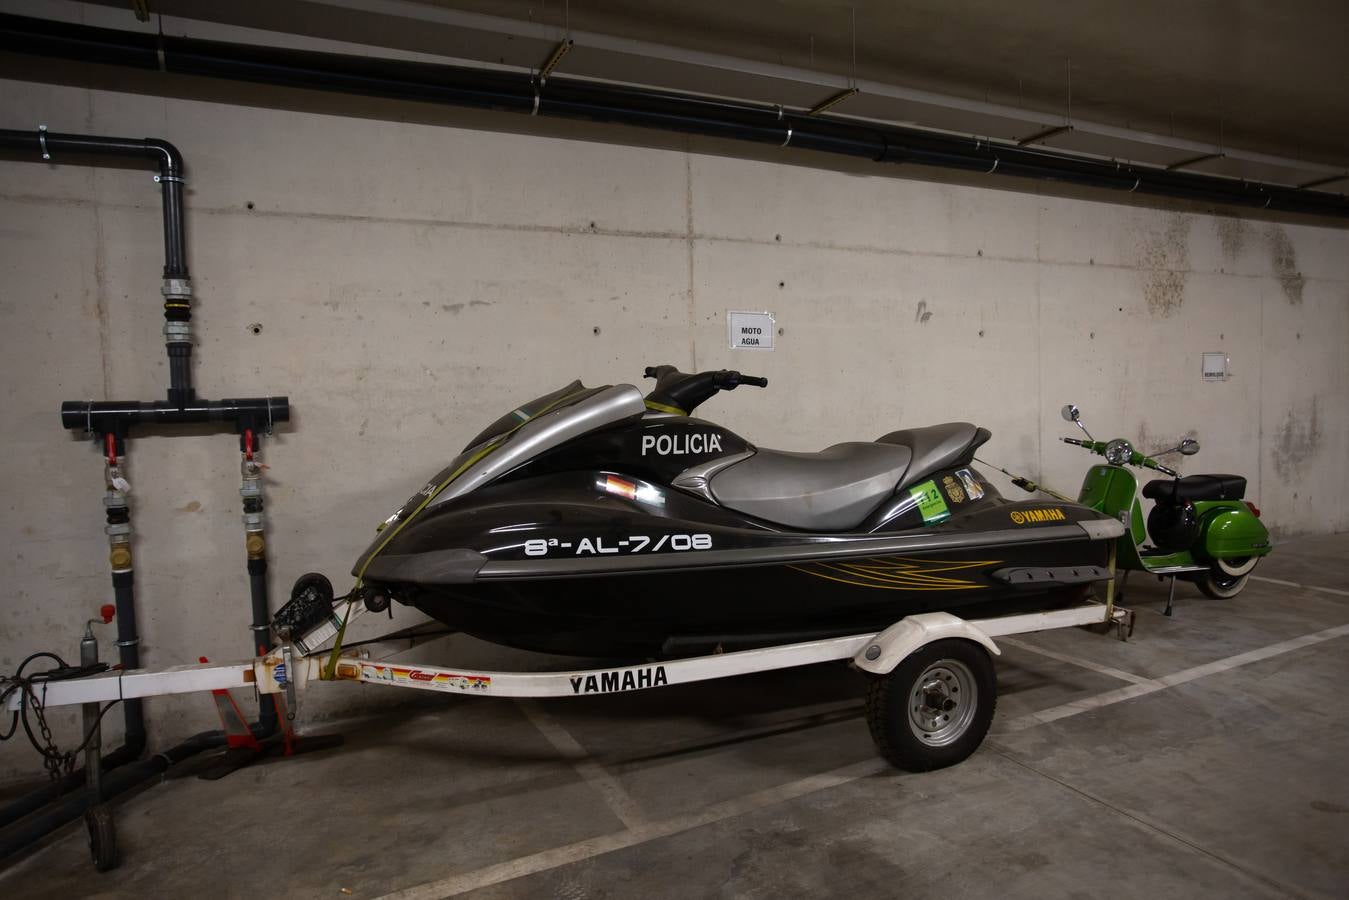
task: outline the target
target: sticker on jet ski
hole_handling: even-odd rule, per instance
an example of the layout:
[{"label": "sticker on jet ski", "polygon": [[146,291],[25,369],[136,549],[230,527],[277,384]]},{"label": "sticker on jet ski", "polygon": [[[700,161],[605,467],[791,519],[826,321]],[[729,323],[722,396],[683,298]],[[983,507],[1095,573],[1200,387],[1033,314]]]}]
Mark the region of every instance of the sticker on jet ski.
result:
[{"label": "sticker on jet ski", "polygon": [[547,556],[556,551],[577,556],[591,555],[632,554],[644,552],[655,553],[664,550],[677,551],[708,550],[712,548],[712,536],[706,533],[674,533],[654,537],[646,535],[630,535],[625,539],[606,538],[602,536],[582,538],[578,541],[562,541],[556,538],[526,540],[524,544],[525,555],[532,557]]},{"label": "sticker on jet ski", "polygon": [[949,518],[951,514],[947,505],[934,480],[928,480],[909,489],[910,496],[916,500],[924,525],[933,524]]},{"label": "sticker on jet ski", "polygon": [[966,494],[961,486],[951,474],[943,477],[943,486],[949,499],[954,503],[959,504],[964,502],[966,498]]},{"label": "sticker on jet ski", "polygon": [[984,489],[973,473],[970,469],[959,469],[956,473],[964,487],[965,492],[971,501],[982,499],[984,495]]},{"label": "sticker on jet ski", "polygon": [[667,685],[668,681],[664,667],[659,665],[635,669],[616,670],[586,675],[576,675],[569,678],[574,694],[601,693],[608,693],[642,689]]},{"label": "sticker on jet ski", "polygon": [[643,434],[641,440],[641,455],[645,456],[649,454],[662,456],[677,455],[697,455],[722,452],[721,435],[711,432],[693,432],[655,435],[651,434]]}]

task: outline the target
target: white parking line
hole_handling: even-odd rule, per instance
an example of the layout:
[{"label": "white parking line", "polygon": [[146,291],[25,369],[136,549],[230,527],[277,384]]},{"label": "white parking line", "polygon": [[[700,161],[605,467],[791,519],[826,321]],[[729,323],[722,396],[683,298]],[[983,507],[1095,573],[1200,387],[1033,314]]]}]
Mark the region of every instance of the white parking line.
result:
[{"label": "white parking line", "polygon": [[1093,710],[1155,692],[1213,674],[1229,670],[1341,636],[1349,634],[1348,623],[1184,670],[1144,683],[1135,684],[1067,703],[1041,711],[1024,715],[1003,724],[997,729],[997,733],[1011,733]]},{"label": "white parking line", "polygon": [[1248,577],[1252,580],[1289,587],[1297,588],[1349,597],[1349,590],[1313,585],[1305,585],[1298,583],[1280,579],[1270,578],[1262,576],[1251,575]]},{"label": "white parking line", "polygon": [[1057,652],[1016,639],[1003,637],[999,639],[998,643],[1012,646],[1052,659],[1070,664],[1106,675],[1120,680],[1137,684],[1154,684],[1154,679],[1066,654]]},{"label": "white parking line", "polygon": [[[887,762],[875,758],[712,805],[700,811],[653,822],[643,822],[632,827],[390,893],[377,900],[436,900],[538,873],[691,830],[891,770]],[[1015,732],[1148,694],[1349,634],[1349,623],[1153,679],[1013,719],[996,733]],[[575,753],[585,754],[576,740],[531,700],[520,703],[531,718],[549,740],[582,771]],[[631,799],[608,773],[596,764],[603,780],[586,779],[598,787],[606,780],[630,804]],[[621,817],[621,799],[614,812]],[[605,798],[614,806],[615,802],[608,793]]]},{"label": "white parking line", "polygon": [[713,805],[697,812],[676,816],[623,831],[603,835],[413,887],[386,895],[378,900],[437,900],[491,885],[498,884],[712,824],[890,770],[889,763],[877,759],[864,761]]},{"label": "white parking line", "polygon": [[1249,575],[1250,580],[1290,587],[1301,588],[1301,584],[1295,582],[1255,575]]},{"label": "white parking line", "polygon": [[601,765],[593,760],[575,738],[535,700],[517,700],[518,704],[532,724],[572,766],[585,781],[597,789],[610,809],[626,828],[632,829],[645,823],[646,819],[637,804],[616,779]]}]

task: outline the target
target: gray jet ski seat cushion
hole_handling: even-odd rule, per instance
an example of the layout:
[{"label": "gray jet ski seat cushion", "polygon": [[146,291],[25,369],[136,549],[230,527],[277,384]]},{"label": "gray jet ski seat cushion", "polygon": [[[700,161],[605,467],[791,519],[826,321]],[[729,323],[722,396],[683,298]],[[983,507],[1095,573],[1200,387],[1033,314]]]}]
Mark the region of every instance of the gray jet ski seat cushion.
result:
[{"label": "gray jet ski seat cushion", "polygon": [[788,527],[817,532],[845,531],[857,527],[876,506],[894,491],[912,456],[909,448],[878,443],[854,442],[834,445],[814,454],[759,449],[754,455],[715,474],[708,487],[718,503],[727,508]]},{"label": "gray jet ski seat cushion", "polygon": [[877,439],[878,443],[898,445],[910,449],[912,460],[898,487],[902,488],[916,483],[942,469],[970,463],[976,449],[992,436],[988,430],[966,422],[952,422],[938,425],[894,431]]}]

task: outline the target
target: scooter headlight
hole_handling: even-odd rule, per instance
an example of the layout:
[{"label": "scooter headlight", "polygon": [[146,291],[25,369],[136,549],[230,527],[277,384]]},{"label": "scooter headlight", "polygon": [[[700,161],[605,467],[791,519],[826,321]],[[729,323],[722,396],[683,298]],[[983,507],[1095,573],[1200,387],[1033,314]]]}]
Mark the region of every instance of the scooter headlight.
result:
[{"label": "scooter headlight", "polygon": [[1104,451],[1104,456],[1110,464],[1120,466],[1128,463],[1132,456],[1133,448],[1127,440],[1121,439],[1114,439],[1107,444]]}]

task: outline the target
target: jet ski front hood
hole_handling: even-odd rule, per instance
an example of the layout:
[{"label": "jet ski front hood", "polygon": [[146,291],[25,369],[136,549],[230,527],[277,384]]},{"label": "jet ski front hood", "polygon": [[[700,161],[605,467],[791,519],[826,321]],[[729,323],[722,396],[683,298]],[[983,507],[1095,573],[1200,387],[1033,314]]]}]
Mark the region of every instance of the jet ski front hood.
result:
[{"label": "jet ski front hood", "polygon": [[495,423],[381,524],[378,535],[353,567],[352,573],[360,580],[371,562],[411,520],[424,510],[463,496],[553,448],[585,434],[644,414],[646,410],[643,394],[635,387],[627,384],[589,388],[576,381],[564,388],[522,406]]}]

